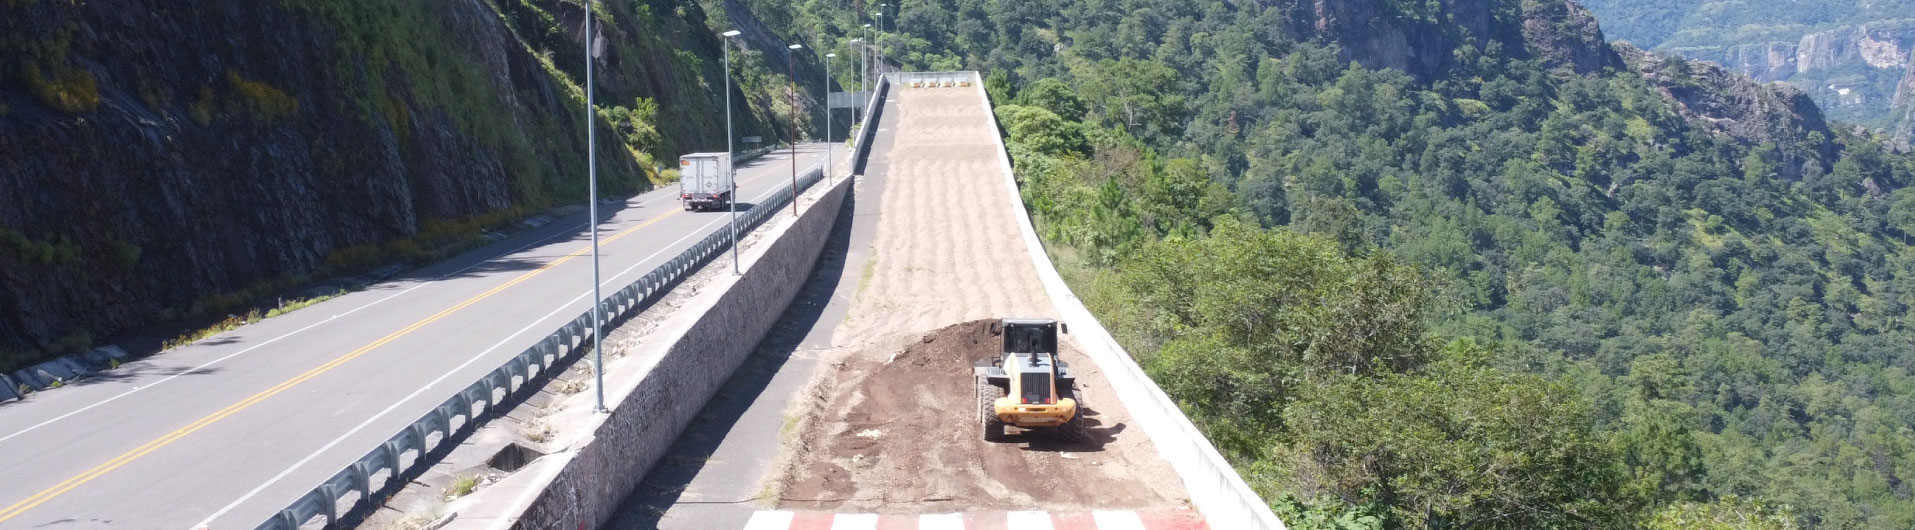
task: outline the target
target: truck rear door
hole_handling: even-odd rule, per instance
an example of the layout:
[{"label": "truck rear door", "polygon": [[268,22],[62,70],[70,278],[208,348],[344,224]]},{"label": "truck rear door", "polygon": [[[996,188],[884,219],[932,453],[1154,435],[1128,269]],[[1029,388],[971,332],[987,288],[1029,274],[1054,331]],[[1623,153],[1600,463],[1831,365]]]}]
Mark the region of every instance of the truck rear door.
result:
[{"label": "truck rear door", "polygon": [[723,189],[723,176],[719,170],[719,164],[717,158],[700,158],[694,160],[695,172],[699,181],[697,188],[699,193],[708,195],[720,193]]}]

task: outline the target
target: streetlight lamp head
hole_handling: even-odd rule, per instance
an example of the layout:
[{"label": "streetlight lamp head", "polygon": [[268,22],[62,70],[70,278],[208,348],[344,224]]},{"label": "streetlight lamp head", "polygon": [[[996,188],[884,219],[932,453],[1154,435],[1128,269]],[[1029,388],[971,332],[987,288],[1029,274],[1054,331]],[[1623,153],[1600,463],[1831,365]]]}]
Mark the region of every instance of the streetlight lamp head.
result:
[{"label": "streetlight lamp head", "polygon": [[826,54],[827,59],[828,58],[834,58],[838,56],[834,53],[830,53]]},{"label": "streetlight lamp head", "polygon": [[847,42],[854,43],[858,43],[863,42],[864,39],[860,38],[854,38]]},{"label": "streetlight lamp head", "polygon": [[790,49],[795,50],[803,48],[803,44],[792,44],[787,47]]},{"label": "streetlight lamp head", "polygon": [[867,28],[871,27],[871,24],[866,23],[868,24],[863,24],[863,27]]},{"label": "streetlight lamp head", "polygon": [[736,30],[730,30],[732,31],[727,31],[720,34],[724,37],[734,37],[740,35],[742,31]]}]

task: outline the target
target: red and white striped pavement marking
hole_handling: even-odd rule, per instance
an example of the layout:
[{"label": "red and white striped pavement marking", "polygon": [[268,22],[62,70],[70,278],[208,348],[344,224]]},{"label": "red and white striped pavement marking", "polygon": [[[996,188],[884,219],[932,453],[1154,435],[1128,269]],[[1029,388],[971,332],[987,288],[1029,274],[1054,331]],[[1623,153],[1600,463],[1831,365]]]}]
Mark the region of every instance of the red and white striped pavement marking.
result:
[{"label": "red and white striped pavement marking", "polygon": [[949,513],[914,515],[788,511],[757,511],[748,521],[743,530],[1208,530],[1207,526],[1195,513],[1188,510],[1152,511],[1097,510],[1085,512],[1062,512],[1028,511]]}]

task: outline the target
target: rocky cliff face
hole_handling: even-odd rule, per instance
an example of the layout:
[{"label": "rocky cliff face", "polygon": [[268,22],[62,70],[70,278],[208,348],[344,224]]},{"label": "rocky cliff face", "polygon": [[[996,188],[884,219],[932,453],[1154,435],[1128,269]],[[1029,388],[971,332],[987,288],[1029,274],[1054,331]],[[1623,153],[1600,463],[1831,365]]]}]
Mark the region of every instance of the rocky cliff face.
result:
[{"label": "rocky cliff face", "polygon": [[1885,126],[1893,122],[1886,118],[1896,97],[1896,87],[1915,58],[1915,18],[1857,24],[1806,33],[1793,40],[1713,45],[1678,44],[1656,47],[1657,51],[1711,62],[1762,81],[1787,81],[1804,90],[1833,116],[1839,119],[1876,126]]},{"label": "rocky cliff face", "polygon": [[1796,57],[1797,73],[1806,73],[1821,70],[1833,70],[1845,66],[1859,64],[1879,69],[1899,69],[1907,64],[1911,47],[1915,47],[1915,23],[1902,21],[1874,23],[1810,33],[1802,37],[1797,47]]},{"label": "rocky cliff face", "polygon": [[[429,245],[476,233],[476,223],[506,220],[526,209],[583,200],[583,96],[560,63],[580,56],[577,6],[553,0],[318,0],[173,2],[168,0],[24,1],[0,5],[0,99],[0,354],[65,348],[158,320],[226,309],[236,297],[265,290],[370,255],[405,256],[393,241]],[[721,101],[698,78],[718,74],[715,60],[673,58],[673,50],[711,59],[719,52],[694,2],[641,17],[615,7],[606,33],[617,43],[601,59],[601,104],[632,106],[638,97],[659,102],[658,127],[668,133],[657,151],[690,150],[723,138],[707,125]],[[614,132],[636,126],[628,119],[600,134],[602,190],[627,193],[648,185],[638,161]]]},{"label": "rocky cliff face", "polygon": [[1915,140],[1915,61],[1911,61],[1902,79],[1897,85],[1891,115],[1894,124],[1891,128],[1892,137],[1901,144],[1906,145]]},{"label": "rocky cliff face", "polygon": [[1787,80],[1798,72],[1797,60],[1799,47],[1796,42],[1768,42],[1764,43],[1705,48],[1683,48],[1669,51],[1685,57],[1712,62],[1764,82]]},{"label": "rocky cliff face", "polygon": [[[1444,0],[1404,5],[1374,1],[1317,0],[1300,2],[1291,21],[1293,33],[1317,35],[1340,46],[1346,58],[1372,68],[1394,68],[1426,80],[1448,77],[1456,66],[1455,50],[1467,46],[1482,48],[1495,41],[1510,50],[1523,50],[1553,66],[1587,74],[1623,66],[1619,58],[1607,45],[1593,15],[1572,1],[1528,2],[1487,2],[1479,0]],[[1520,32],[1497,33],[1497,29],[1520,28]]]},{"label": "rocky cliff face", "polygon": [[1818,106],[1805,92],[1783,83],[1763,83],[1711,63],[1657,55],[1623,43],[1614,46],[1628,66],[1677,104],[1678,111],[1690,124],[1734,139],[1746,145],[1773,144],[1779,147],[1785,163],[1785,178],[1801,178],[1807,164],[1817,159],[1833,159],[1838,148],[1833,141],[1835,137]]}]

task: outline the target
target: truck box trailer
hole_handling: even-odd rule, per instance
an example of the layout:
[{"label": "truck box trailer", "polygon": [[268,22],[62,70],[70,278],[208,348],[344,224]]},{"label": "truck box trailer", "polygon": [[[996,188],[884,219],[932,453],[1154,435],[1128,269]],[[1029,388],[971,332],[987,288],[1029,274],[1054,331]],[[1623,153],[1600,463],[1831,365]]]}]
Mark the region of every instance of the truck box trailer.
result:
[{"label": "truck box trailer", "polygon": [[731,206],[734,192],[733,181],[730,176],[731,158],[726,152],[686,154],[681,157],[680,166],[681,202],[685,210],[723,209]]}]

